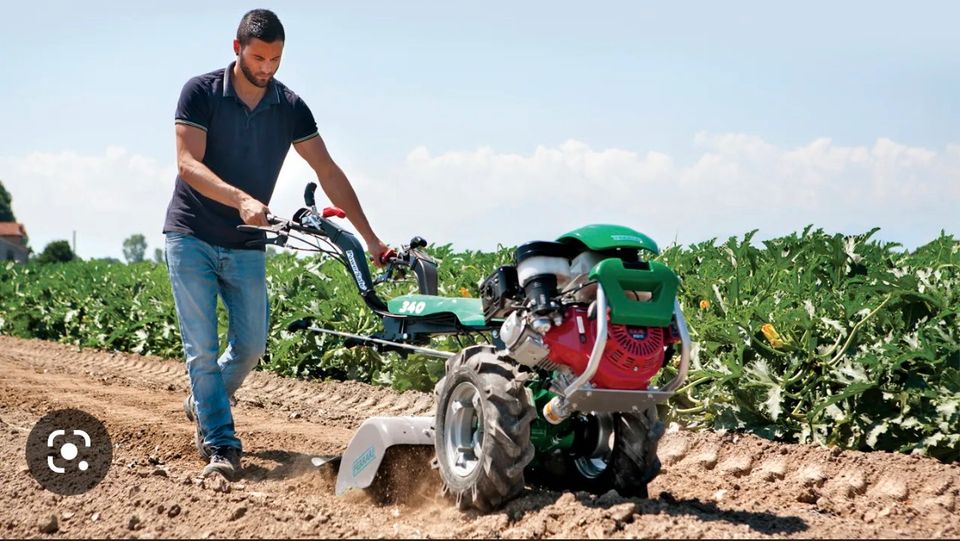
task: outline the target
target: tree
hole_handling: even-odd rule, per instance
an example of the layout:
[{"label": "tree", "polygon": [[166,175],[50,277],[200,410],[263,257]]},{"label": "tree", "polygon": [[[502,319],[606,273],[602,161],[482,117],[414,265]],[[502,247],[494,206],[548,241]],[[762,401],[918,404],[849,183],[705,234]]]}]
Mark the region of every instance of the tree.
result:
[{"label": "tree", "polygon": [[140,234],[133,234],[123,242],[123,254],[128,263],[137,263],[142,262],[147,248],[147,244],[144,235]]},{"label": "tree", "polygon": [[0,222],[15,222],[16,220],[12,210],[12,197],[3,185],[2,181],[0,181]]},{"label": "tree", "polygon": [[47,244],[42,253],[36,258],[36,262],[43,263],[68,262],[74,260],[76,257],[72,250],[68,241],[64,240],[57,240]]},{"label": "tree", "polygon": [[163,250],[160,248],[155,248],[154,255],[154,261],[158,264],[164,264],[165,260],[165,256]]}]

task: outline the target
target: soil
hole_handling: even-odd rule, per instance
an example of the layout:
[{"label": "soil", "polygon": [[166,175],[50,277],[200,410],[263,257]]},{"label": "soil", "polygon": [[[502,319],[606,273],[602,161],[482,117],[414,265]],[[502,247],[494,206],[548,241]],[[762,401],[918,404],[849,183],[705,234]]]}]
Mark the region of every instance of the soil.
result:
[{"label": "soil", "polygon": [[[485,515],[459,511],[440,491],[439,473],[430,467],[430,448],[393,451],[388,461],[389,486],[334,496],[335,465],[313,466],[311,457],[342,453],[359,423],[372,415],[431,415],[433,399],[431,394],[395,391],[353,382],[298,381],[255,371],[237,394],[236,425],[245,447],[243,478],[236,482],[198,476],[204,465],[193,446],[193,425],[185,419],[180,405],[188,387],[182,361],[77,348],[49,342],[0,337],[0,454],[0,537],[172,537],[293,538],[297,537],[588,538],[629,537],[711,538],[778,537],[825,538],[960,537],[960,464],[944,464],[930,458],[886,453],[868,453],[767,441],[750,435],[688,430],[671,424],[659,448],[664,471],[649,485],[650,499],[627,499],[613,492],[597,496],[582,492],[556,492],[531,487],[499,511]],[[29,430],[46,412],[67,407],[82,409],[104,422],[115,444],[113,464],[105,479],[91,491],[77,496],[60,496],[44,490],[28,473],[24,451]]]}]

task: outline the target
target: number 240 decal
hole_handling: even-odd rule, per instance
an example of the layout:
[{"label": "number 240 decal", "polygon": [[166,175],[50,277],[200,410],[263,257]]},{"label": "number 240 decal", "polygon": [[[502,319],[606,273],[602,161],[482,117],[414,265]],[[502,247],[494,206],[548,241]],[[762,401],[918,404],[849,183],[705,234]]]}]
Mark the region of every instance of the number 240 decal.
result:
[{"label": "number 240 decal", "polygon": [[426,303],[422,301],[417,302],[408,300],[404,302],[398,312],[405,313],[421,314],[426,308]]}]

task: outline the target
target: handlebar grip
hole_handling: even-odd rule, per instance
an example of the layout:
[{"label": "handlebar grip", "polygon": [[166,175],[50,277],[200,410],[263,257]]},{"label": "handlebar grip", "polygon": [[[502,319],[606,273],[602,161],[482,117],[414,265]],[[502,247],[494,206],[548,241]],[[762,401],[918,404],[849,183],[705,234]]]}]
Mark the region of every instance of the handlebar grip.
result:
[{"label": "handlebar grip", "polygon": [[410,244],[410,249],[414,249],[426,247],[428,243],[426,240],[419,236],[416,236],[411,239]]},{"label": "handlebar grip", "polygon": [[310,182],[305,186],[304,197],[305,204],[309,207],[315,206],[315,192],[318,185],[314,182]]},{"label": "handlebar grip", "polygon": [[325,207],[322,212],[322,218],[328,218],[334,216],[341,218],[345,218],[347,214],[343,210],[337,207]]},{"label": "handlebar grip", "polygon": [[394,249],[390,248],[380,256],[380,263],[385,264],[392,258],[396,257],[397,253]]}]

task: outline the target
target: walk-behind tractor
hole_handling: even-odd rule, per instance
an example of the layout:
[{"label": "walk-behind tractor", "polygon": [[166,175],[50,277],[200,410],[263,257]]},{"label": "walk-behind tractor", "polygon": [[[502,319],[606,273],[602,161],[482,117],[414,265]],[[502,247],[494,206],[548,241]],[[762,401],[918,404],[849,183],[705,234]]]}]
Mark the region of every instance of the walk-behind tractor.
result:
[{"label": "walk-behind tractor", "polygon": [[[344,215],[338,208],[315,209],[313,182],[305,190],[305,204],[289,221],[271,217],[269,227],[239,226],[243,230],[268,232],[258,243],[322,252],[340,261],[347,268],[367,306],[382,319],[382,330],[370,336],[351,335],[317,327],[307,320],[294,323],[290,328],[344,336],[348,344],[407,354],[413,352],[446,358],[445,374],[435,386],[435,417],[372,417],[363,423],[340,459],[336,493],[371,485],[387,448],[396,445],[433,445],[443,488],[463,509],[493,510],[521,493],[526,481],[569,490],[585,490],[601,493],[613,489],[625,496],[647,497],[647,484],[660,472],[656,446],[664,431],[655,406],[667,400],[686,378],[691,344],[677,296],[678,278],[666,265],[648,258],[658,254],[657,245],[646,235],[624,226],[591,224],[549,241],[528,242],[516,248],[514,263],[494,269],[480,285],[481,299],[437,297],[437,263],[421,250],[427,243],[417,236],[400,251],[386,254],[384,272],[374,280],[357,237],[330,220]],[[408,269],[416,275],[419,292],[383,301],[374,288]],[[488,342],[451,353],[429,348],[431,337],[452,334],[483,335]],[[679,353],[677,375],[657,389],[650,382]],[[290,239],[298,240],[302,247],[287,244]]]}]

